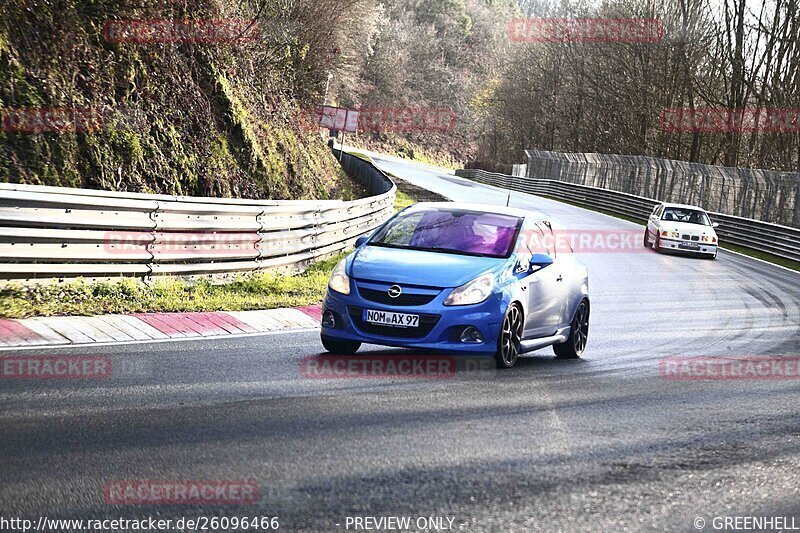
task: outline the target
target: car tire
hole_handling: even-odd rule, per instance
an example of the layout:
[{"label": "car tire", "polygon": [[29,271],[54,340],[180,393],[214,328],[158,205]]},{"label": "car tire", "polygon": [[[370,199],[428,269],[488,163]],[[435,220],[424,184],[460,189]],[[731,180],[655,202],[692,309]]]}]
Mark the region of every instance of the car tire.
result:
[{"label": "car tire", "polygon": [[520,307],[516,304],[512,304],[508,308],[503,318],[502,324],[497,343],[497,350],[495,354],[496,366],[500,369],[507,369],[513,367],[519,356],[523,326],[523,316]]},{"label": "car tire", "polygon": [[587,300],[583,300],[576,311],[571,323],[570,332],[566,342],[553,345],[553,350],[557,358],[562,359],[575,359],[580,357],[585,350],[588,341],[589,323],[590,308]]},{"label": "car tire", "polygon": [[338,355],[350,355],[355,354],[362,344],[360,342],[341,340],[334,340],[321,335],[321,341],[324,348],[330,353]]},{"label": "car tire", "polygon": [[660,238],[660,234],[658,233],[657,232],[655,240],[653,244],[653,250],[658,253],[661,253]]},{"label": "car tire", "polygon": [[643,240],[643,246],[646,248],[650,248],[651,244],[649,238],[649,232],[647,228],[645,228]]}]

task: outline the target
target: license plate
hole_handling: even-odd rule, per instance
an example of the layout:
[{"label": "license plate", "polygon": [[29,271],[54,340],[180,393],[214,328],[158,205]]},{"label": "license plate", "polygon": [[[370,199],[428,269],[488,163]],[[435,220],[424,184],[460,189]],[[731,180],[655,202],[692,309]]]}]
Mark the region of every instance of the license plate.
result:
[{"label": "license plate", "polygon": [[681,242],[679,245],[680,248],[696,249],[700,248],[699,244],[690,242]]},{"label": "license plate", "polygon": [[362,318],[365,322],[402,328],[418,327],[419,323],[419,315],[384,311],[370,310],[365,309],[362,313]]}]

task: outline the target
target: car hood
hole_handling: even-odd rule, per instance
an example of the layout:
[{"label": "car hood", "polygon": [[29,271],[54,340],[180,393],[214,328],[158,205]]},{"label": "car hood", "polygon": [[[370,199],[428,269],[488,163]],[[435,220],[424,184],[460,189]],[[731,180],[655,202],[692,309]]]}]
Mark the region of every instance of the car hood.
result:
[{"label": "car hood", "polygon": [[382,247],[366,245],[358,249],[352,257],[348,271],[350,276],[357,279],[370,280],[401,284],[443,287],[458,287],[485,272],[500,267],[508,259],[470,256],[445,253]]},{"label": "car hood", "polygon": [[668,231],[677,231],[683,234],[704,235],[716,236],[716,233],[712,227],[684,222],[668,221],[662,220],[660,223],[660,229]]}]

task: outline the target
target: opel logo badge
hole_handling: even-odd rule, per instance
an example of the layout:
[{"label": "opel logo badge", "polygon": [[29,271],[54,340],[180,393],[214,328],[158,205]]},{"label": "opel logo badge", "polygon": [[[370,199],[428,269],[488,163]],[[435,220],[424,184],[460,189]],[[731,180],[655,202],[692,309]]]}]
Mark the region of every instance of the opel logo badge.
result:
[{"label": "opel logo badge", "polygon": [[402,290],[400,286],[398,285],[392,285],[392,286],[388,288],[387,292],[390,298],[396,298],[398,297],[402,294]]}]

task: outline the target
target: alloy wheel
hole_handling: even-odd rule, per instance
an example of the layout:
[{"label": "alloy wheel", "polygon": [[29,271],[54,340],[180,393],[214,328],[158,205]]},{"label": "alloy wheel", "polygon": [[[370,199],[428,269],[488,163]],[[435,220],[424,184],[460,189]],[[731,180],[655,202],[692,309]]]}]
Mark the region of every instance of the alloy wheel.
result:
[{"label": "alloy wheel", "polygon": [[572,326],[574,333],[573,337],[575,352],[580,355],[584,350],[587,344],[589,327],[589,311],[586,303],[582,302],[579,307],[575,316]]},{"label": "alloy wheel", "polygon": [[510,307],[504,318],[500,342],[500,355],[504,366],[509,367],[514,365],[519,355],[523,325],[521,312],[518,307],[515,305]]}]

